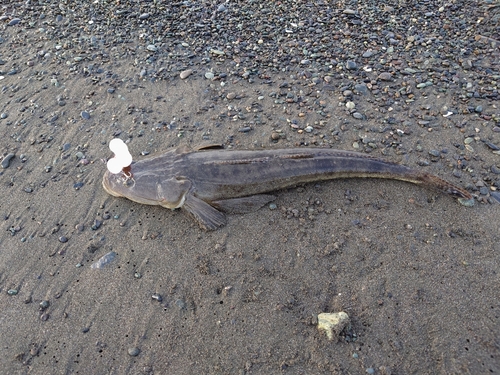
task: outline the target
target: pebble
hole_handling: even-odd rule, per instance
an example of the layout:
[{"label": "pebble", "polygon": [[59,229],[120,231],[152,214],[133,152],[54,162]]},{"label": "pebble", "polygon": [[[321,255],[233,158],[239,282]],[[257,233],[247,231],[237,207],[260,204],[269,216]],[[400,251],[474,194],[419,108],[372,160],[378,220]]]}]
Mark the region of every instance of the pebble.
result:
[{"label": "pebble", "polygon": [[344,329],[350,325],[350,319],[347,313],[343,312],[339,312],[337,313],[322,313],[318,314],[318,322],[317,326],[318,330],[325,332],[329,340],[338,340],[338,336]]},{"label": "pebble", "polygon": [[139,18],[140,20],[144,20],[148,18],[149,18],[150,14],[148,13],[144,13],[140,15]]},{"label": "pebble", "polygon": [[354,90],[359,93],[364,95],[367,94],[368,94],[368,88],[366,84],[357,84],[354,86]]},{"label": "pebble", "polygon": [[355,103],[351,101],[348,101],[345,105],[347,109],[351,110],[355,108]]},{"label": "pebble", "polygon": [[384,73],[379,74],[378,79],[384,81],[390,81],[392,80],[392,76],[391,74],[387,72],[382,72]]},{"label": "pebble", "polygon": [[180,77],[181,79],[185,79],[191,75],[193,71],[192,69],[188,69],[186,70],[185,70],[180,73]]},{"label": "pebble", "polygon": [[103,256],[96,262],[91,265],[90,268],[95,269],[100,269],[104,267],[114,260],[117,254],[116,252],[112,251]]},{"label": "pebble", "polygon": [[11,26],[16,25],[20,23],[21,21],[22,20],[18,18],[14,18],[6,25]]},{"label": "pebble", "polygon": [[61,236],[60,235],[59,240],[61,243],[65,243],[68,242],[68,238],[65,236]]},{"label": "pebble", "polygon": [[16,289],[9,289],[7,292],[8,295],[14,296],[18,294],[18,290]]},{"label": "pebble", "polygon": [[128,353],[130,356],[134,356],[134,357],[138,355],[139,355],[140,351],[140,349],[136,347],[133,347],[128,349]]},{"label": "pebble", "polygon": [[86,120],[90,119],[90,117],[91,117],[89,112],[85,111],[82,111],[81,113],[81,117]]},{"label": "pebble", "polygon": [[355,112],[351,115],[355,118],[361,120],[365,119],[365,116],[362,114],[358,112]]},{"label": "pebble", "polygon": [[206,72],[204,76],[205,76],[205,78],[210,80],[214,79],[215,76],[214,73],[210,72]]},{"label": "pebble", "polygon": [[489,194],[499,203],[500,203],[500,192],[496,191],[493,191]]},{"label": "pebble", "polygon": [[8,114],[6,113],[1,113],[0,115],[0,119],[6,119],[8,116]]},{"label": "pebble", "polygon": [[153,299],[159,302],[162,302],[163,299],[161,295],[157,293],[156,293],[151,296],[152,298]]},{"label": "pebble", "polygon": [[10,165],[11,160],[15,157],[15,154],[13,153],[8,153],[3,159],[1,163],[1,167],[4,169],[8,168]]},{"label": "pebble", "polygon": [[357,68],[357,64],[353,61],[352,60],[348,60],[346,63],[346,68],[349,70],[355,70]]},{"label": "pebble", "polygon": [[151,44],[147,46],[147,50],[152,52],[156,52],[158,49],[155,45]]},{"label": "pebble", "polygon": [[229,100],[231,100],[235,98],[236,97],[236,93],[232,92],[231,92],[227,94],[226,97]]}]

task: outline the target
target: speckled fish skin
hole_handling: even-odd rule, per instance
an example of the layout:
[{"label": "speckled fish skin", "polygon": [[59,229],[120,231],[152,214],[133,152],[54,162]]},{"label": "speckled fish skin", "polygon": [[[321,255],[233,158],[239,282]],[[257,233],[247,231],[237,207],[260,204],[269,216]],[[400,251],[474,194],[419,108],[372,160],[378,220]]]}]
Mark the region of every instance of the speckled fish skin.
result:
[{"label": "speckled fish skin", "polygon": [[130,167],[131,177],[126,177],[125,173],[113,174],[107,170],[103,178],[104,189],[113,196],[124,197],[141,204],[158,205],[172,209],[183,208],[193,215],[202,228],[209,230],[217,229],[226,223],[225,215],[221,212],[241,213],[253,211],[276,198],[265,193],[308,182],[342,178],[365,177],[402,180],[437,189],[460,199],[472,200],[472,194],[436,176],[398,164],[386,161],[361,153],[322,148],[301,148],[258,150],[230,150],[203,148],[192,150],[186,147],[179,147],[161,155],[132,163]]}]

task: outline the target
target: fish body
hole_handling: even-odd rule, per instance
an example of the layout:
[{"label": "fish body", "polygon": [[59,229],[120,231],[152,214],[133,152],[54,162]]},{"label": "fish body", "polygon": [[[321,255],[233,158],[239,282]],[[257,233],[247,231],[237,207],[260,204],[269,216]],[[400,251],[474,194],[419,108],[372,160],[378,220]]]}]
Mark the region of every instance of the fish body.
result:
[{"label": "fish body", "polygon": [[243,213],[256,210],[276,198],[266,193],[308,182],[341,178],[366,177],[402,180],[438,189],[463,201],[474,202],[470,193],[434,175],[364,154],[353,152],[322,148],[303,148],[256,150],[226,150],[209,146],[192,150],[186,147],[180,147],[169,151],[161,155],[132,163],[128,169],[116,174],[106,171],[103,180],[103,187],[110,195],[127,198],[141,204],[158,205],[171,209],[182,208],[188,211],[205,230],[214,230],[226,224],[225,212],[234,213]]}]

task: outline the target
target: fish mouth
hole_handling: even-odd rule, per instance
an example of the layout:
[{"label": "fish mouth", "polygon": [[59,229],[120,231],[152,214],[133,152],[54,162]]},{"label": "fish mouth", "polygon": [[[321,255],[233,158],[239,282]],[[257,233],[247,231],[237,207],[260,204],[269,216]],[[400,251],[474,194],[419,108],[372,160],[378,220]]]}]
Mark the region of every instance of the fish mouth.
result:
[{"label": "fish mouth", "polygon": [[114,191],[111,185],[111,181],[110,180],[112,177],[109,171],[108,171],[103,175],[102,185],[105,191],[109,194],[113,196],[118,197],[122,196],[122,195]]}]

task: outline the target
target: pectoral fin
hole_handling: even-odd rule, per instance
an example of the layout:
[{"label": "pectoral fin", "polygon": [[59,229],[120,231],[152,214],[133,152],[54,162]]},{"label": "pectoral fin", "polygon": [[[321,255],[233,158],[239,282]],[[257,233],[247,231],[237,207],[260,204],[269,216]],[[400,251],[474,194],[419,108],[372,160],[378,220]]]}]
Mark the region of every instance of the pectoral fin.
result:
[{"label": "pectoral fin", "polygon": [[226,219],[225,214],[219,211],[204,201],[196,197],[192,194],[188,194],[182,207],[188,211],[195,219],[202,228],[206,230],[215,230],[225,225],[226,223]]},{"label": "pectoral fin", "polygon": [[225,212],[235,214],[241,214],[246,213],[253,212],[257,210],[266,204],[276,199],[273,195],[260,194],[246,197],[236,198],[216,201],[212,202],[212,205]]}]

